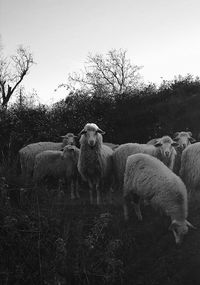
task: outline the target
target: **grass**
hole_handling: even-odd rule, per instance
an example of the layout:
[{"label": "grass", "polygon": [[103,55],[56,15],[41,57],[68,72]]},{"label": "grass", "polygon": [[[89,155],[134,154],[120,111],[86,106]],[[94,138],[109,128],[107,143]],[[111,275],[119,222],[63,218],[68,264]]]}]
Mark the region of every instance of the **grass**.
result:
[{"label": "grass", "polygon": [[[124,222],[122,209],[120,202],[113,205],[92,206],[88,204],[87,198],[71,202],[68,194],[64,196],[55,189],[48,191],[42,188],[30,198],[28,192],[34,189],[23,190],[19,180],[6,178],[1,181],[0,185],[1,193],[5,193],[5,188],[9,198],[0,201],[0,276],[1,284],[92,284],[108,284],[169,285],[200,284],[200,278],[200,206],[196,200],[190,208],[189,219],[197,228],[197,230],[190,230],[180,247],[176,246],[172,232],[168,231],[169,219],[149,207],[143,209],[143,222],[139,222],[132,210],[129,223]],[[81,197],[85,196],[83,191]]]}]

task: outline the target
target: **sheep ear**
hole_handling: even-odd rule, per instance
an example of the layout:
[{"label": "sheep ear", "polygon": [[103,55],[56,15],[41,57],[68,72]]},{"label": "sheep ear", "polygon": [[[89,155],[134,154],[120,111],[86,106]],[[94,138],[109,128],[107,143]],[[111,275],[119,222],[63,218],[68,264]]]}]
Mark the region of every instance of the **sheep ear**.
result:
[{"label": "sheep ear", "polygon": [[195,140],[192,136],[191,138],[190,136],[189,141],[192,143],[196,142],[196,138]]},{"label": "sheep ear", "polygon": [[168,229],[174,231],[179,225],[180,227],[180,223],[175,220],[174,219]]},{"label": "sheep ear", "polygon": [[81,131],[78,135],[78,136],[82,136],[81,135],[86,133],[86,130],[85,129],[81,130]]},{"label": "sheep ear", "polygon": [[192,138],[192,132],[190,131],[188,131],[188,133]]},{"label": "sheep ear", "polygon": [[174,137],[173,139],[174,141],[178,141],[180,139],[178,137]]},{"label": "sheep ear", "polygon": [[156,142],[155,142],[154,146],[157,147],[163,146],[162,145],[162,143],[158,141]]},{"label": "sheep ear", "polygon": [[172,221],[168,229],[172,231],[177,228],[177,224],[178,225],[176,221]]},{"label": "sheep ear", "polygon": [[119,147],[119,144],[115,145],[112,149],[114,150]]},{"label": "sheep ear", "polygon": [[197,227],[193,226],[190,222],[186,220],[186,222],[187,226],[193,229],[197,229]]},{"label": "sheep ear", "polygon": [[105,132],[99,128],[98,128],[97,132],[103,135],[105,134]]},{"label": "sheep ear", "polygon": [[171,145],[174,147],[177,147],[179,144],[177,142],[173,141]]},{"label": "sheep ear", "polygon": [[175,132],[177,133],[174,133],[173,137],[176,138],[179,134],[179,132]]}]

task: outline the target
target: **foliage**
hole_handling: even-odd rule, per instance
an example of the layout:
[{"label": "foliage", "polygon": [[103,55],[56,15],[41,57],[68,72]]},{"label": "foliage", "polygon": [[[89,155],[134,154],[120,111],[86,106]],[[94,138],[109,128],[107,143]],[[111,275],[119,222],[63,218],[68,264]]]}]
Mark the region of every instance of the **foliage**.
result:
[{"label": "foliage", "polygon": [[116,143],[135,142],[145,143],[152,138],[161,136],[167,134],[173,136],[174,132],[182,130],[189,130],[193,132],[194,137],[198,138],[199,132],[199,128],[198,123],[200,119],[200,79],[189,76],[177,79],[170,82],[163,82],[159,89],[152,85],[145,86],[141,89],[121,94],[109,95],[103,92],[91,94],[83,91],[71,92],[66,99],[56,103],[50,108],[44,105],[33,106],[19,105],[14,105],[7,110],[0,110],[0,160],[8,157],[10,162],[17,155],[17,151],[23,146],[38,141],[61,141],[60,136],[70,132],[78,134],[86,122],[96,122],[106,133],[104,136],[104,141]]}]

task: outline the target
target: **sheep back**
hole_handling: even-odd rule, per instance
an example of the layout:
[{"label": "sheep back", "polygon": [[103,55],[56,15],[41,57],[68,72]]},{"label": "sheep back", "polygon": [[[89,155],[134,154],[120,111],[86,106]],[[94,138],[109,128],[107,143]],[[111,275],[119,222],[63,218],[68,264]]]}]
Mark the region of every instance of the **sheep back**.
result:
[{"label": "sheep back", "polygon": [[63,158],[63,152],[61,151],[56,151],[48,150],[40,153],[36,155],[35,159],[34,172],[34,181],[37,182],[41,181],[44,177],[49,176],[60,178],[65,175],[65,170],[66,164],[64,159]]},{"label": "sheep back", "polygon": [[186,147],[184,151],[182,152],[181,163],[180,175],[187,187],[190,191],[194,190],[198,190],[200,186],[200,142],[197,142]]},{"label": "sheep back", "polygon": [[146,154],[136,154],[128,157],[126,167],[124,178],[124,198],[131,192],[133,192],[139,196],[147,200],[151,200],[151,203],[153,206],[161,208],[172,220],[185,220],[187,217],[187,191],[183,181],[166,166],[162,162],[156,158]]},{"label": "sheep back", "polygon": [[129,155],[135,154],[138,153],[147,153],[151,155],[156,155],[156,148],[152,145],[141,144],[135,143],[127,143],[119,146],[113,153],[112,160],[113,158],[113,167],[115,180],[116,186],[117,187],[121,188],[123,184],[124,173],[125,171],[126,161]]},{"label": "sheep back", "polygon": [[[73,146],[66,146],[63,151],[56,151],[50,150],[44,151],[36,155],[35,161],[34,172],[34,181],[37,182],[41,181],[44,177],[49,176],[51,176],[57,178],[64,178],[67,180],[71,180],[71,179],[76,177],[77,175],[77,165],[79,154],[79,150],[77,147]],[[69,152],[68,148],[73,148],[73,152]]]},{"label": "sheep back", "polygon": [[107,142],[103,142],[103,144],[109,147],[113,150],[119,147],[119,144],[115,144]]},{"label": "sheep back", "polygon": [[61,150],[62,146],[62,143],[48,142],[40,142],[36,143],[30,144],[26,146],[19,150],[20,161],[21,165],[22,175],[24,178],[28,178],[31,176],[32,176],[34,165],[36,155],[43,151],[48,150]]}]

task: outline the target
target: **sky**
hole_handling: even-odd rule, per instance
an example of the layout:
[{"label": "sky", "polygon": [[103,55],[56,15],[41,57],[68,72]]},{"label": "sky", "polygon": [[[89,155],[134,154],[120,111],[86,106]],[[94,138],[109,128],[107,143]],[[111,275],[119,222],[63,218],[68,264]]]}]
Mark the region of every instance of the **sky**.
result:
[{"label": "sky", "polygon": [[143,66],[140,72],[145,83],[152,82],[158,84],[164,79],[169,81],[179,74],[184,76],[189,73],[195,76],[200,76],[200,19],[199,15],[200,5],[200,0],[71,0],[0,0],[0,43],[3,47],[4,55],[14,54],[19,45],[29,48],[33,55],[36,64],[31,68],[29,74],[23,79],[23,84],[27,92],[35,89],[42,104],[48,104],[56,102],[66,96],[66,91],[60,89],[56,93],[55,90],[59,84],[67,82],[68,73],[77,72],[83,68],[88,54],[105,53],[112,49],[122,49],[127,50],[127,56],[133,64]]}]

